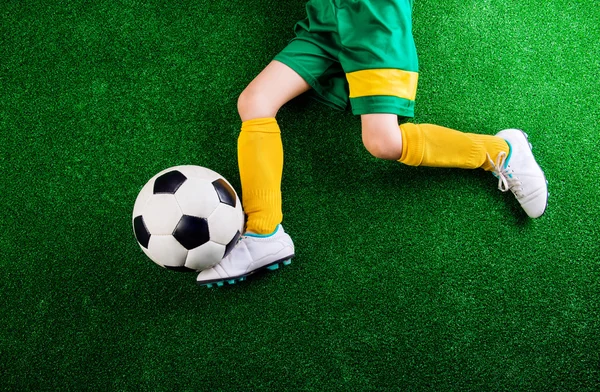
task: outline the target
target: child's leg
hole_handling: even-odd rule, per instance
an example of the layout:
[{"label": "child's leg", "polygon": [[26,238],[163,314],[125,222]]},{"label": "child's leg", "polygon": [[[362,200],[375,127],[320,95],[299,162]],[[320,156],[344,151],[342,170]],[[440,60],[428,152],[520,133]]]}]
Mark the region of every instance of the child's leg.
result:
[{"label": "child's leg", "polygon": [[283,151],[280,133],[275,117],[281,106],[293,98],[309,89],[309,85],[292,69],[280,62],[273,61],[250,83],[240,96],[238,102],[238,111],[243,123],[238,140],[238,159],[242,189],[242,202],[247,216],[246,233],[226,257],[218,264],[211,268],[201,271],[197,278],[197,283],[211,287],[215,285],[222,286],[225,281],[232,284],[263,268],[276,269],[280,263],[289,264],[294,254],[294,245],[290,237],[279,225],[282,219],[280,189],[283,165]]},{"label": "child's leg", "polygon": [[479,168],[493,172],[499,180],[499,189],[503,191],[511,190],[527,214],[534,219],[541,216],[546,209],[548,195],[546,179],[542,170],[535,160],[526,134],[518,129],[510,129],[499,132],[496,136],[465,133],[435,125],[425,124],[419,125],[408,123],[399,126],[396,124],[397,116],[392,114],[364,114],[361,116],[363,141],[366,147],[374,156],[385,159],[396,160],[414,166],[447,167],[472,169]]},{"label": "child's leg", "polygon": [[408,165],[415,166],[444,167],[493,170],[488,158],[495,159],[501,151],[508,154],[509,148],[505,140],[496,136],[465,133],[435,125],[427,124],[419,125],[408,123],[397,126],[397,116],[393,114],[369,114],[361,116],[363,141],[367,149],[376,157],[392,160],[398,160]]},{"label": "child's leg", "polygon": [[242,189],[242,204],[248,217],[246,231],[258,234],[268,234],[273,232],[282,219],[281,194],[280,189],[283,165],[283,150],[279,128],[275,118],[278,111],[285,103],[309,89],[309,85],[294,70],[279,62],[273,61],[250,83],[240,96],[238,102],[238,111],[243,123],[238,141],[238,160]]}]

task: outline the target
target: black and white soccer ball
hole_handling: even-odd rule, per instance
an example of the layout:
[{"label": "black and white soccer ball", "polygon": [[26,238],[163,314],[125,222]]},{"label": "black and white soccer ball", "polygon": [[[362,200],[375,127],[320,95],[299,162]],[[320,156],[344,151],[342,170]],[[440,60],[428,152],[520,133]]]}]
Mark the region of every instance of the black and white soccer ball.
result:
[{"label": "black and white soccer ball", "polygon": [[133,229],[137,240],[144,253],[157,264],[168,269],[178,271],[200,271],[211,267],[218,263],[228,254],[238,241],[243,230],[244,216],[240,200],[231,184],[219,174],[211,170],[200,166],[187,165],[172,167],[162,171],[150,179],[141,190],[135,202],[133,213]]}]

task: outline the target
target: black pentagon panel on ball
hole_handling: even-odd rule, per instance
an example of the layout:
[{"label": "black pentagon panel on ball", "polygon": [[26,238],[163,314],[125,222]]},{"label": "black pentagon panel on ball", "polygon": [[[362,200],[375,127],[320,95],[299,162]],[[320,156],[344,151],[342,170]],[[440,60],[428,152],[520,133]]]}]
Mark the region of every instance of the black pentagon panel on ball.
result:
[{"label": "black pentagon panel on ball", "polygon": [[137,240],[140,245],[147,249],[148,249],[149,240],[151,235],[147,228],[145,224],[142,215],[134,218],[133,222],[134,228],[134,232]]},{"label": "black pentagon panel on ball", "polygon": [[235,192],[231,187],[226,181],[222,179],[218,179],[212,183],[219,198],[220,202],[231,206],[236,208],[236,196]]},{"label": "black pentagon panel on ball", "polygon": [[189,250],[193,249],[206,243],[210,240],[210,236],[207,219],[187,215],[183,215],[173,232],[173,237],[185,248]]},{"label": "black pentagon panel on ball", "polygon": [[153,194],[174,194],[179,188],[187,179],[184,174],[176,170],[173,170],[161,175],[155,179],[154,183]]},{"label": "black pentagon panel on ball", "polygon": [[223,258],[227,256],[235,246],[239,240],[241,236],[240,230],[239,232],[238,230],[236,234],[234,237],[226,246],[225,252],[224,253]]}]

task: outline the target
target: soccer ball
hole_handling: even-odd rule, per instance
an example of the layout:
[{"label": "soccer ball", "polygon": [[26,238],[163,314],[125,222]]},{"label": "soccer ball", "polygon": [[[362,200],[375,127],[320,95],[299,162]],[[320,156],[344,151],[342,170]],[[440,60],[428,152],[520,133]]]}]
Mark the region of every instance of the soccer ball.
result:
[{"label": "soccer ball", "polygon": [[136,199],[133,211],[133,230],[138,243],[145,254],[157,264],[170,270],[181,271],[200,271],[211,267],[220,262],[236,244],[243,230],[244,216],[240,201],[235,191],[228,181],[216,172],[200,166],[187,165],[172,167],[162,171],[154,176],[144,185]]}]

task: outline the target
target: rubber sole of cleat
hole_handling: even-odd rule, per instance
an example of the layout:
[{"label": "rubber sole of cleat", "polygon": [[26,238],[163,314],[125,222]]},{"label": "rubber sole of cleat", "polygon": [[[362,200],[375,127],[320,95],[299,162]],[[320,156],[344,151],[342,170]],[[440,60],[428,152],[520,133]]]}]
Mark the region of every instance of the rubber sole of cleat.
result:
[{"label": "rubber sole of cleat", "polygon": [[237,282],[241,282],[246,280],[245,276],[234,279],[227,280],[216,282],[214,282],[206,284],[201,284],[201,286],[205,286],[208,288],[219,287],[223,287],[226,283],[230,285],[236,284]]},{"label": "rubber sole of cleat", "polygon": [[[528,143],[529,147],[531,151],[533,150],[533,146],[531,142],[529,140],[529,135],[525,132],[521,130],[521,131],[525,137]],[[548,203],[546,203],[546,205],[544,208],[544,213],[547,208]],[[544,177],[546,184],[547,186],[548,184],[548,180]],[[547,192],[547,196],[549,197],[550,196],[550,192]],[[543,216],[543,213],[542,214]]]},{"label": "rubber sole of cleat", "polygon": [[[208,288],[219,287],[223,287],[227,282],[230,286],[236,283],[245,281],[248,275],[243,276],[239,276],[235,278],[204,284],[200,284],[201,286],[205,286]],[[271,271],[278,270],[280,263],[285,266],[290,265],[291,263],[291,258],[289,259],[279,261],[267,266],[261,268],[266,269]],[[251,274],[257,271],[251,271],[250,275]]]}]

